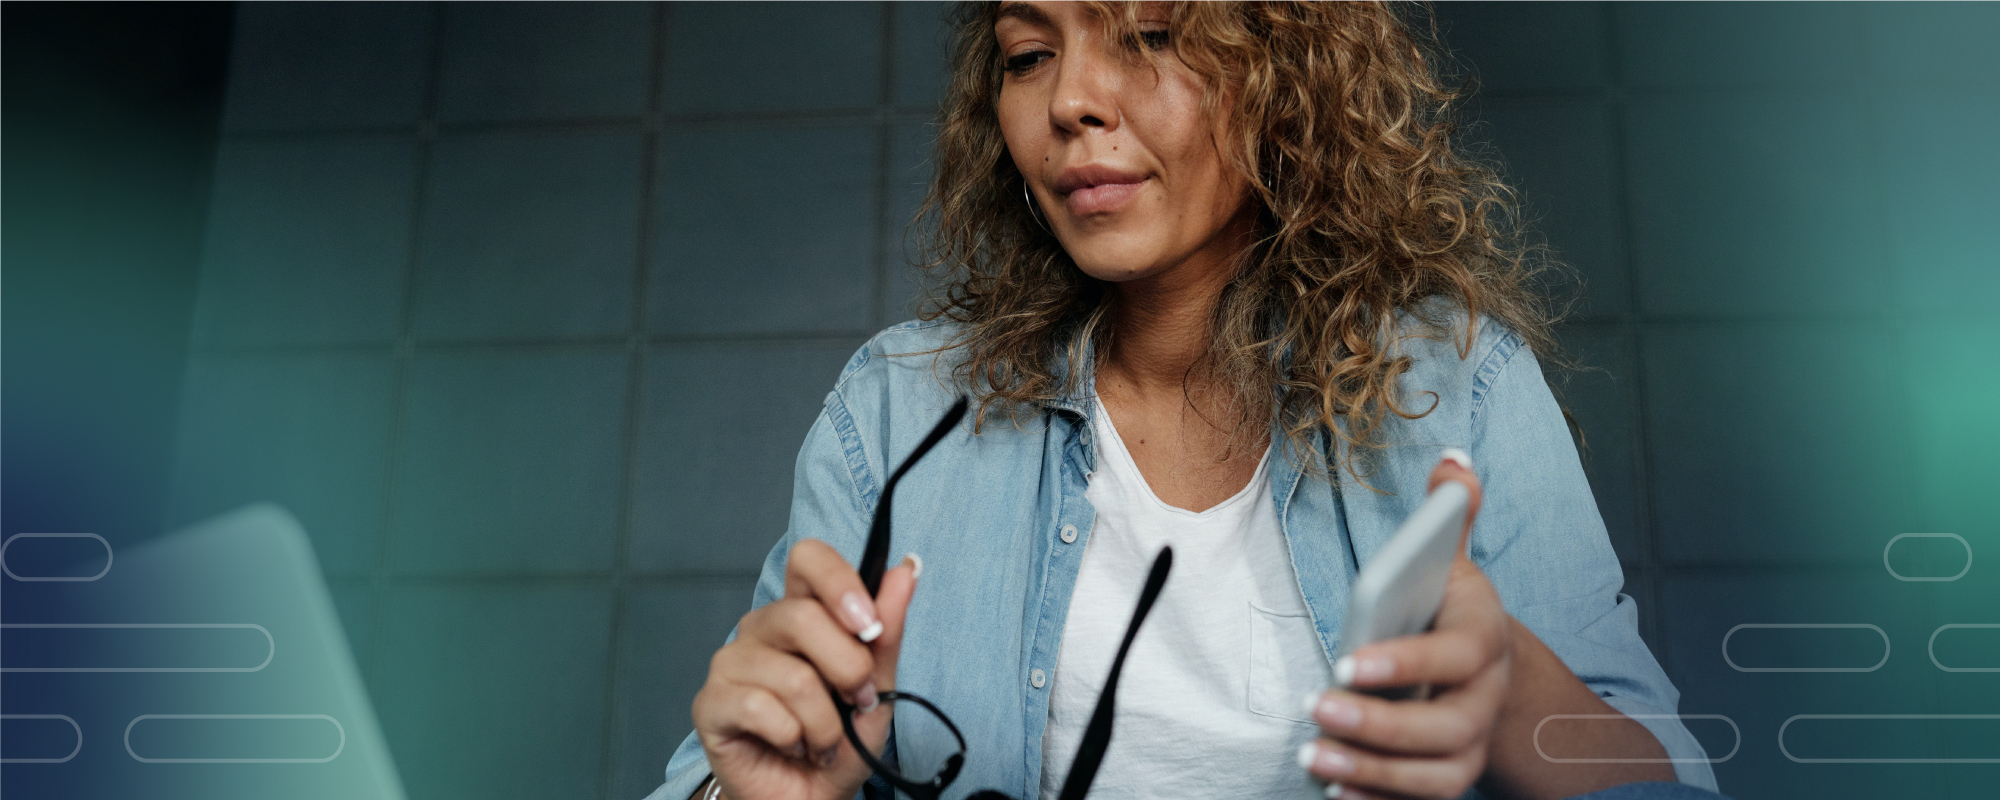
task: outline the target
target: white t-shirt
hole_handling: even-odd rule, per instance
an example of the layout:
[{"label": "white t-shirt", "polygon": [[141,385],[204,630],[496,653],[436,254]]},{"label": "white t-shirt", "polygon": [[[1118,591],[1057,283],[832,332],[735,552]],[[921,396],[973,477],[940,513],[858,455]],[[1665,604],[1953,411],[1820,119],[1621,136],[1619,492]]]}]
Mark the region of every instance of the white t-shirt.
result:
[{"label": "white t-shirt", "polygon": [[1305,694],[1329,686],[1332,677],[1302,598],[1276,514],[1267,474],[1269,451],[1244,490],[1200,514],[1169,506],[1152,493],[1099,401],[1093,420],[1100,451],[1085,496],[1097,510],[1066,619],[1043,744],[1042,799],[1052,800],[1061,788],[1154,558],[1164,544],[1175,548],[1173,572],[1133,645],[1120,680],[1112,740],[1090,794],[1094,798],[1320,797],[1320,789],[1296,763],[1296,751],[1318,731],[1303,709]]}]

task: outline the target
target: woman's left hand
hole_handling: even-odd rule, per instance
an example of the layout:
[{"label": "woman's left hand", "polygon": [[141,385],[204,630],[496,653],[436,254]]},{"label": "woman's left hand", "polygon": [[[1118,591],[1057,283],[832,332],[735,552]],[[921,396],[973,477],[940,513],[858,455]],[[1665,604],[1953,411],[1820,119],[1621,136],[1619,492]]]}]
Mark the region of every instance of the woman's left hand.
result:
[{"label": "woman's left hand", "polygon": [[1432,471],[1430,488],[1450,479],[1462,482],[1471,490],[1466,526],[1433,630],[1362,647],[1335,664],[1335,679],[1351,688],[1402,687],[1428,683],[1433,691],[1428,699],[1393,701],[1333,689],[1319,696],[1312,712],[1324,735],[1301,750],[1300,760],[1314,776],[1328,782],[1328,798],[1458,798],[1482,776],[1513,663],[1513,624],[1490,581],[1466,555],[1465,541],[1481,498],[1478,480],[1466,466],[1446,459]]}]

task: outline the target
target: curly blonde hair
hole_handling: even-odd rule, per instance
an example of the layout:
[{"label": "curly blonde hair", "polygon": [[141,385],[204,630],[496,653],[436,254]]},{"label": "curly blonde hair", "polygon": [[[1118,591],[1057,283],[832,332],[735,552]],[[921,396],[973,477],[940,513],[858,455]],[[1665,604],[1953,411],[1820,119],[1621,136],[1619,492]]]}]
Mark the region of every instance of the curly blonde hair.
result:
[{"label": "curly blonde hair", "polygon": [[[1409,9],[1426,24],[1410,26],[1388,5],[1372,2],[1186,2],[1171,4],[1171,48],[1154,53],[1140,44],[1135,4],[1091,3],[1116,40],[1139,58],[1177,57],[1204,80],[1208,115],[1226,114],[1219,151],[1248,181],[1258,212],[1257,235],[1217,307],[1207,368],[1240,399],[1247,429],[1274,417],[1298,454],[1320,455],[1308,443],[1316,430],[1330,430],[1350,472],[1352,452],[1371,449],[1386,414],[1416,419],[1430,407],[1398,394],[1396,378],[1412,366],[1396,345],[1413,321],[1420,336],[1453,337],[1452,316],[1496,320],[1523,336],[1534,352],[1556,357],[1551,303],[1530,287],[1532,274],[1553,265],[1523,238],[1508,188],[1493,169],[1453,148],[1453,105],[1462,93],[1441,79],[1427,7]],[[946,273],[945,288],[922,315],[962,323],[949,348],[965,348],[954,375],[980,398],[980,406],[1033,407],[1074,389],[1082,378],[1080,348],[1104,348],[1116,302],[1111,285],[1084,275],[1028,207],[1022,176],[1009,157],[995,108],[1005,69],[993,31],[1000,3],[967,3],[957,8],[953,72],[941,113],[933,177],[922,213],[933,223],[923,267]],[[1463,324],[1457,346],[1465,358],[1476,332]]]}]

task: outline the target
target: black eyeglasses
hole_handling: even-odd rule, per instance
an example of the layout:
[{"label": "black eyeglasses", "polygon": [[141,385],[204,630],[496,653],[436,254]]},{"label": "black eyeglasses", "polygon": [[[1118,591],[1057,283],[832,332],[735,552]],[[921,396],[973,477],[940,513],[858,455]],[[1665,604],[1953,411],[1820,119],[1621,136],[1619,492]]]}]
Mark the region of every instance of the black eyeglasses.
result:
[{"label": "black eyeglasses", "polygon": [[[915,800],[937,800],[962,770],[967,743],[957,726],[931,702],[909,692],[885,691],[878,694],[880,704],[897,704],[899,727],[924,729],[927,733],[948,733],[957,747],[928,778],[915,779],[879,759],[859,738],[853,721],[858,709],[835,693],[833,698],[850,744],[878,777]],[[1172,564],[1172,549],[1167,547],[1156,557],[1095,708],[1088,723],[1058,800],[1082,800],[1090,788],[1110,741],[1113,724],[1116,688],[1127,656],[1140,627],[1162,589]],[[894,490],[903,475],[963,419],[970,403],[961,396],[931,431],[903,461],[886,482],[872,519],[870,534],[858,572],[871,596],[877,594],[889,551],[891,507]],[[967,800],[1014,800],[1010,795],[991,789],[974,792]]]}]

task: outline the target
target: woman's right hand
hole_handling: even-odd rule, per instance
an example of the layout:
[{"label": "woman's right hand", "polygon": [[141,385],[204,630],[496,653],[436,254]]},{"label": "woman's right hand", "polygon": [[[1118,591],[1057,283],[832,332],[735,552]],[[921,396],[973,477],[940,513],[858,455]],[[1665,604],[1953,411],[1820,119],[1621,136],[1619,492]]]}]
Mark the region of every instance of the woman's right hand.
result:
[{"label": "woman's right hand", "polygon": [[[848,742],[829,687],[860,708],[874,707],[877,693],[893,689],[904,616],[915,589],[920,563],[911,557],[884,574],[878,596],[871,601],[856,571],[829,544],[810,539],[799,542],[788,555],[785,596],[742,617],[734,640],[715,653],[707,680],[692,704],[695,728],[715,777],[726,796],[735,800],[845,800],[854,796],[871,773]],[[889,707],[856,714],[856,731],[873,752],[879,752],[889,733]]]}]

